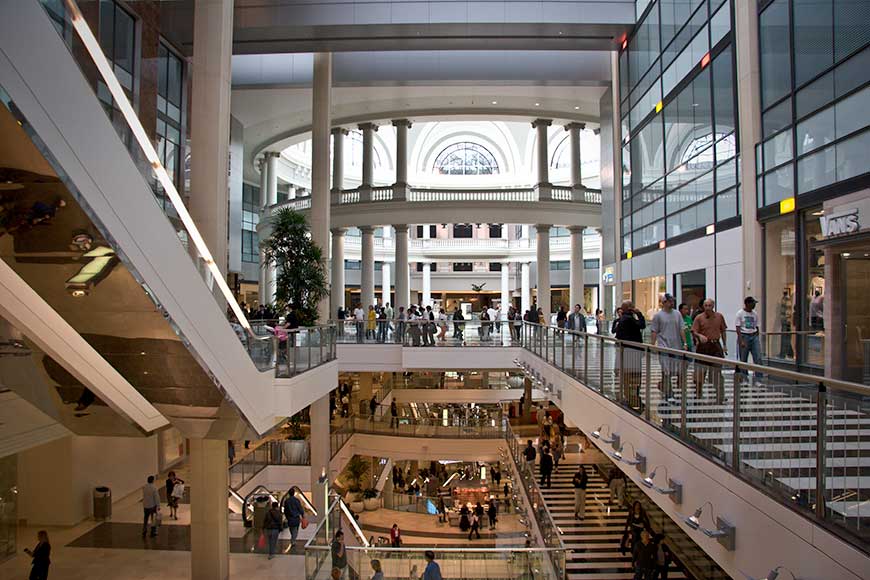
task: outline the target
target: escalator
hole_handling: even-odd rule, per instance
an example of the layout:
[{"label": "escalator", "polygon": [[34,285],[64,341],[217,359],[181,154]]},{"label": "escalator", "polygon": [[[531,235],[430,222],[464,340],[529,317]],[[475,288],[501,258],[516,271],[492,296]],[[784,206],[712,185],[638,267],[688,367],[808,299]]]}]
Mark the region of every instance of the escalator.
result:
[{"label": "escalator", "polygon": [[[149,428],[134,420],[146,432],[158,427],[163,416],[190,437],[241,438],[248,429],[261,434],[327,392],[334,381],[335,365],[325,365],[309,374],[323,373],[318,382],[301,376],[277,381],[268,347],[251,357],[253,336],[240,338],[227,320],[225,296],[212,290],[226,284],[210,276],[214,262],[197,242],[202,240],[190,221],[169,219],[155,199],[154,176],[145,153],[130,154],[80,67],[87,52],[68,48],[69,27],[62,37],[38,0],[3,4],[0,33],[0,129],[5,137],[0,147],[0,199],[3,211],[0,233],[0,279],[5,285],[25,283],[33,292],[22,308],[41,311],[51,327],[69,326],[116,374],[95,400],[142,415],[147,404],[158,412]],[[79,364],[58,351],[56,363],[71,372]],[[31,339],[38,339],[39,333],[24,325],[19,329]],[[138,120],[126,119],[135,135]],[[1,311],[2,315],[10,320],[15,312]],[[292,388],[313,383],[319,388]]]}]

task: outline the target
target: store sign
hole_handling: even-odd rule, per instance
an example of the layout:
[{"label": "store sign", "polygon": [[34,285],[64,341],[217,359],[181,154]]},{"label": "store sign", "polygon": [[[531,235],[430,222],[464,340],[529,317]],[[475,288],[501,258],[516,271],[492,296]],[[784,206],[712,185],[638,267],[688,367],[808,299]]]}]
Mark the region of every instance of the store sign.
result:
[{"label": "store sign", "polygon": [[854,234],[858,232],[861,228],[859,220],[859,212],[857,208],[853,208],[845,210],[841,210],[836,213],[829,215],[820,217],[820,223],[822,234],[825,238]]},{"label": "store sign", "polygon": [[602,276],[604,283],[609,284],[614,284],[614,272],[611,266],[606,267]]}]

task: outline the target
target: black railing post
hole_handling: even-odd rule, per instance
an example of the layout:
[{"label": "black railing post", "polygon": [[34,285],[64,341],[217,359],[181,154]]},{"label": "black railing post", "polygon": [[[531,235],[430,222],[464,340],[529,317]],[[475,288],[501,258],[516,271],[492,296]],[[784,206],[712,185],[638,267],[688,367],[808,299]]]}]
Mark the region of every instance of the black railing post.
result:
[{"label": "black railing post", "polygon": [[817,518],[821,520],[826,520],[826,458],[827,436],[827,426],[826,422],[828,394],[824,383],[820,383],[817,398],[816,441],[816,458],[815,513]]}]

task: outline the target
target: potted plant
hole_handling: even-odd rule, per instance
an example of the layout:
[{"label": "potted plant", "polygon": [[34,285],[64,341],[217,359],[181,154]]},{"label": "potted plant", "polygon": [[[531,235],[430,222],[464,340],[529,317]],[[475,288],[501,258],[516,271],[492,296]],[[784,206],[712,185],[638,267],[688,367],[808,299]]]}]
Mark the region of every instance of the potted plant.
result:
[{"label": "potted plant", "polygon": [[292,307],[299,326],[312,326],[318,322],[318,303],[329,295],[325,263],[322,250],[311,238],[309,228],[304,215],[289,208],[282,208],[271,217],[272,235],[261,243],[265,258],[263,267],[275,266],[277,271],[276,292],[274,297],[268,297],[281,311]]},{"label": "potted plant", "polygon": [[362,495],[363,499],[364,507],[365,511],[373,511],[377,510],[380,506],[379,493],[376,489],[372,488],[368,488],[364,490]]},{"label": "potted plant", "polygon": [[345,499],[350,505],[351,510],[357,513],[361,512],[365,509],[362,496],[362,483],[370,471],[370,465],[368,461],[355,454],[348,462],[345,468],[343,478],[348,484],[348,492]]},{"label": "potted plant", "polygon": [[290,418],[284,430],[286,436],[286,440],[282,442],[283,453],[285,462],[283,463],[291,465],[303,465],[309,462],[309,446],[303,426],[301,412]]}]

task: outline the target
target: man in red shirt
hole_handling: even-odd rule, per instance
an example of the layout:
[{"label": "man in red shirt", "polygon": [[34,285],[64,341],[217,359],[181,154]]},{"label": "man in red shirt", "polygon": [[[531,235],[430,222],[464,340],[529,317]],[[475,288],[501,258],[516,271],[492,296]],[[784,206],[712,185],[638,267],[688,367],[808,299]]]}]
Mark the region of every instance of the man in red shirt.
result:
[{"label": "man in red shirt", "polygon": [[[719,313],[715,311],[715,304],[713,300],[708,298],[703,302],[703,312],[696,317],[693,323],[691,331],[697,346],[696,353],[723,359],[727,352],[724,337],[727,327],[724,317]],[[713,363],[697,362],[695,375],[696,397],[700,399],[703,394],[703,386],[708,368],[716,395],[717,403],[722,403],[724,399],[724,391],[721,372],[721,366]]]}]

